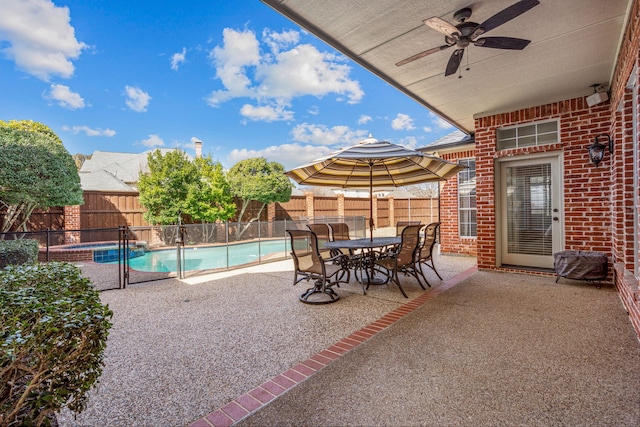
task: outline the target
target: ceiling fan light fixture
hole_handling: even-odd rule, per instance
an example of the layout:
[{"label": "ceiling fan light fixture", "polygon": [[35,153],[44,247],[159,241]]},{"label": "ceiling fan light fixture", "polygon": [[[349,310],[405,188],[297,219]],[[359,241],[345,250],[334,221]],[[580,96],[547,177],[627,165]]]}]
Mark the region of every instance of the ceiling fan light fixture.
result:
[{"label": "ceiling fan light fixture", "polygon": [[485,31],[483,28],[479,27],[477,27],[473,32],[470,37],[473,39],[482,35],[486,32]]}]

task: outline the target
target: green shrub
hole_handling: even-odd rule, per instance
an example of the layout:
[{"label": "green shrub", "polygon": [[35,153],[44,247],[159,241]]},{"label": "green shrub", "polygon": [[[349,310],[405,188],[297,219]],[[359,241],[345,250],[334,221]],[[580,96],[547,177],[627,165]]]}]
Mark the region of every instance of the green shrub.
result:
[{"label": "green shrub", "polygon": [[38,261],[38,250],[39,248],[37,240],[25,239],[14,240],[0,241],[0,270],[8,265],[17,265],[27,263],[32,263]]},{"label": "green shrub", "polygon": [[88,279],[82,277],[79,269],[68,263],[53,262],[45,264],[26,264],[19,266],[10,266],[0,271],[0,426],[11,426],[50,425],[52,416],[64,406],[75,412],[81,412],[85,407],[86,393],[98,380],[102,372],[104,351],[111,322],[112,312],[100,302],[98,294]]}]

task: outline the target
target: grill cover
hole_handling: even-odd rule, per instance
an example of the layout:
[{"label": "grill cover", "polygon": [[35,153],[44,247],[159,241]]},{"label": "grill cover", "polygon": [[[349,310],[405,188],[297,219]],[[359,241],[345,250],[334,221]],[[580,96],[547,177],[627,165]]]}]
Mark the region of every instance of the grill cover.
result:
[{"label": "grill cover", "polygon": [[554,266],[557,275],[565,278],[581,280],[601,280],[606,278],[608,273],[608,260],[606,255],[602,252],[571,250],[554,253]]}]

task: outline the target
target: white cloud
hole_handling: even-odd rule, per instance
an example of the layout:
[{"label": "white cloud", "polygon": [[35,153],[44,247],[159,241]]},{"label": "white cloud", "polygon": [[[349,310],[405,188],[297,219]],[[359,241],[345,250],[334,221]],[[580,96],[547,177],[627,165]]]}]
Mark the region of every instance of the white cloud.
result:
[{"label": "white cloud", "polygon": [[391,127],[395,130],[414,130],[415,128],[414,123],[413,125],[413,120],[410,116],[405,114],[399,113],[396,118],[391,121]]},{"label": "white cloud", "polygon": [[357,123],[360,125],[362,125],[372,121],[373,120],[372,117],[371,117],[367,115],[361,115],[358,120]]},{"label": "white cloud", "polygon": [[307,163],[324,156],[334,151],[328,147],[322,146],[303,145],[295,143],[293,144],[285,144],[277,146],[272,146],[259,150],[235,149],[230,152],[227,158],[227,163],[231,166],[240,161],[250,158],[259,157],[263,157],[270,161],[275,161],[280,163],[288,170]]},{"label": "white cloud", "polygon": [[246,67],[258,65],[260,60],[259,45],[254,33],[251,31],[238,32],[228,28],[223,29],[223,47],[217,46],[210,52],[210,57],[213,61],[216,71],[216,77],[221,81],[226,90],[214,91],[208,99],[208,103],[212,106],[216,106],[221,103],[233,98],[240,97],[255,97],[253,89],[251,89],[251,80],[246,74]]},{"label": "white cloud", "polygon": [[320,112],[320,110],[318,106],[314,105],[315,106],[311,106],[307,111],[309,114],[314,115],[318,115]]},{"label": "white cloud", "polygon": [[0,43],[0,52],[9,59],[14,61],[18,68],[45,81],[53,75],[69,78],[74,74],[74,66],[71,61],[78,58],[87,45],[77,40],[75,36],[75,30],[70,24],[69,7],[57,7],[51,0],[2,0],[0,18],[0,40],[7,43]]},{"label": "white cloud", "polygon": [[148,147],[159,147],[164,146],[164,142],[159,136],[154,134],[150,134],[147,139],[141,141],[141,144]]},{"label": "white cloud", "polygon": [[433,129],[432,128],[428,126],[424,126],[423,129],[423,130],[425,133],[429,133],[433,131]]},{"label": "white cloud", "polygon": [[403,138],[396,142],[397,144],[405,147],[411,149],[416,149],[418,145],[418,140],[416,137],[411,136]]},{"label": "white cloud", "polygon": [[256,73],[257,78],[261,81],[258,91],[261,96],[289,99],[309,95],[315,96],[319,98],[332,93],[346,96],[348,104],[355,104],[359,102],[364,94],[358,82],[347,78],[351,69],[348,65],[339,63],[335,55],[321,52],[311,45],[307,44],[302,44],[274,56],[274,61],[270,63],[263,63]]},{"label": "white cloud", "polygon": [[186,58],[186,49],[184,46],[182,50],[180,53],[174,53],[171,57],[171,69],[176,71],[178,70],[180,65],[185,62]]},{"label": "white cloud", "polygon": [[450,129],[454,127],[449,123],[435,114],[431,112],[430,111],[429,116],[431,121],[434,125],[440,129]]},{"label": "white cloud", "polygon": [[282,33],[275,32],[267,28],[263,30],[263,35],[262,33],[263,40],[270,48],[271,52],[278,53],[283,49],[296,44],[299,42],[300,36],[299,32],[294,30],[290,30],[281,32]]},{"label": "white cloud", "polygon": [[321,52],[310,44],[296,44],[299,40],[299,33],[295,31],[287,31],[279,33],[268,30],[263,31],[263,41],[269,51],[265,53],[260,52],[260,44],[255,33],[249,30],[239,31],[227,28],[223,32],[223,43],[209,53],[216,71],[216,75],[225,89],[213,91],[207,99],[208,104],[215,107],[226,101],[236,98],[249,98],[257,101],[259,107],[263,105],[289,105],[294,98],[310,95],[320,98],[334,93],[351,104],[359,103],[364,94],[358,82],[349,78],[351,68],[343,63],[342,57]]},{"label": "white cloud", "polygon": [[59,106],[71,110],[85,107],[85,101],[78,93],[72,92],[68,86],[57,84],[51,84],[49,92],[42,95],[46,99],[52,100],[57,102]]},{"label": "white cloud", "polygon": [[152,99],[150,95],[137,87],[127,86],[125,87],[126,97],[127,95],[126,105],[132,110],[138,112],[146,112],[150,101]]},{"label": "white cloud", "polygon": [[291,133],[294,140],[300,142],[309,144],[329,146],[333,145],[348,146],[356,143],[367,137],[367,132],[363,130],[353,130],[347,126],[334,126],[330,128],[324,125],[303,123],[294,127]]},{"label": "white cloud", "polygon": [[272,105],[254,106],[246,103],[240,110],[241,115],[253,121],[264,121],[268,122],[279,121],[291,121],[294,117],[294,112],[290,110],[286,110],[286,105]]},{"label": "white cloud", "polygon": [[99,136],[112,137],[117,133],[113,130],[109,129],[93,129],[87,126],[72,126],[74,127],[63,126],[62,130],[71,132],[74,134],[78,134],[81,132],[85,133],[85,135],[90,137]]}]

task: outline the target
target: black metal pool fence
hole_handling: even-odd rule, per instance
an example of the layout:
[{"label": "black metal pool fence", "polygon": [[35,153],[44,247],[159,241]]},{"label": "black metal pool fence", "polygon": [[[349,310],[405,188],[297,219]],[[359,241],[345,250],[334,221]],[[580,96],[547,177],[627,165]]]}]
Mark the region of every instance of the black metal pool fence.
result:
[{"label": "black metal pool fence", "polygon": [[[173,277],[183,278],[206,272],[226,270],[243,266],[285,259],[290,257],[286,245],[288,229],[305,229],[310,222],[319,223],[345,222],[349,226],[351,238],[366,237],[366,222],[364,217],[317,217],[313,220],[287,220],[198,224],[159,226],[126,227],[73,230],[46,230],[30,232],[0,233],[0,240],[33,239],[39,242],[40,250],[39,261],[61,260],[77,264],[99,290],[121,289],[130,284],[150,281]],[[154,271],[145,271],[131,266],[132,259],[148,252],[161,250],[171,255],[162,259],[163,266],[152,266]],[[190,249],[216,247],[225,249],[216,251],[214,266],[209,262],[202,262],[202,252]],[[261,246],[270,241],[283,241],[282,249],[263,254]],[[250,261],[238,263],[237,258],[231,252],[238,246],[243,246],[243,250]],[[236,245],[239,243],[249,243],[249,245]]]}]

